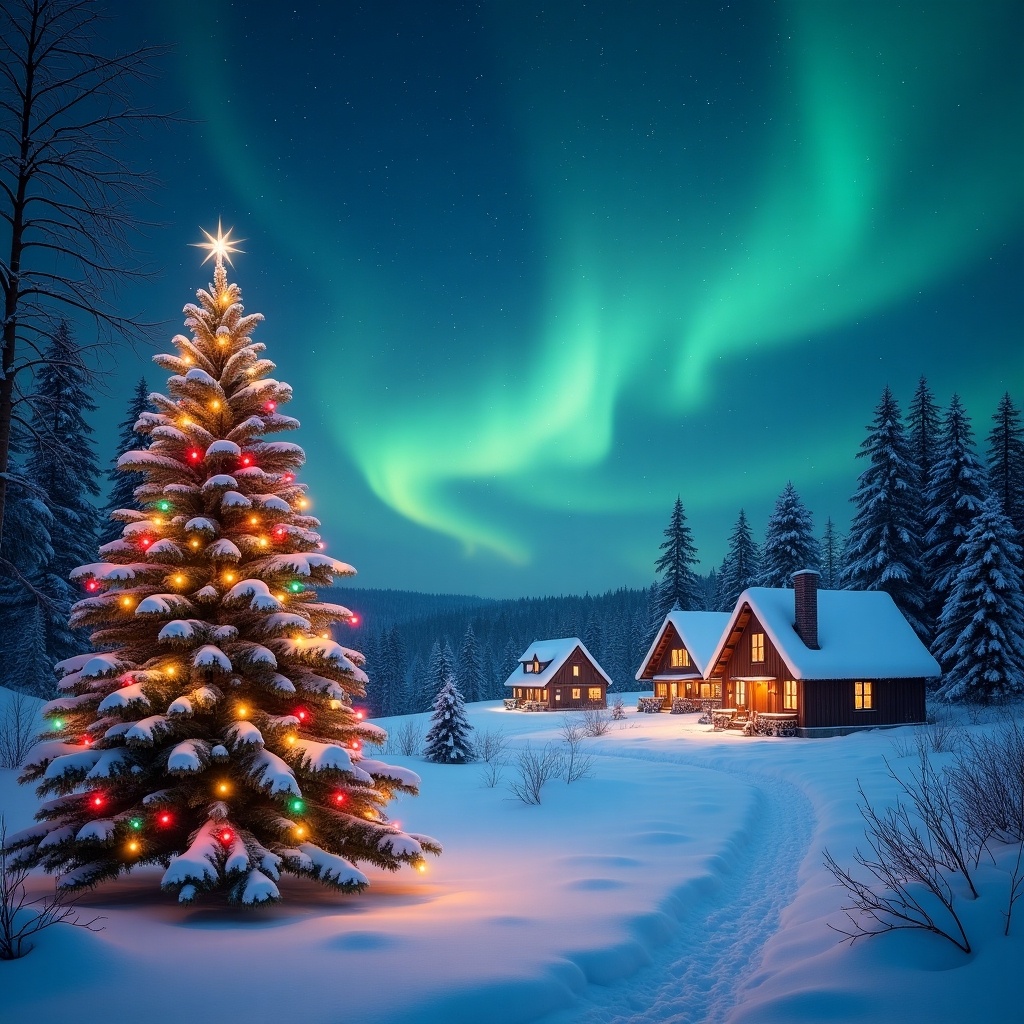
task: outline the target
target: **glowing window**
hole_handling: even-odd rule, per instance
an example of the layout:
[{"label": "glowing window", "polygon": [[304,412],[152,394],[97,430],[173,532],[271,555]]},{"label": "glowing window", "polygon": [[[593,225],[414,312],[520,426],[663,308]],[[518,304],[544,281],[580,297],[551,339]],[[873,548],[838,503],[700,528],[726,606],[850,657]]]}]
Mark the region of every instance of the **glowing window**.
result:
[{"label": "glowing window", "polygon": [[588,690],[588,699],[592,701],[600,700],[602,697],[602,692],[600,687],[590,687]]},{"label": "glowing window", "polygon": [[667,683],[663,682],[659,682],[655,684],[655,695],[663,698],[667,696]]},{"label": "glowing window", "polygon": [[562,698],[562,693],[560,689],[556,689],[554,693],[554,698],[556,702],[560,702]]},{"label": "glowing window", "polygon": [[572,690],[572,700],[579,700],[581,697],[581,688],[575,687]]},{"label": "glowing window", "polygon": [[751,658],[752,662],[764,662],[764,633],[753,633],[751,636]]},{"label": "glowing window", "polygon": [[690,667],[690,656],[688,650],[684,648],[673,648],[671,651],[671,667]]},{"label": "glowing window", "polygon": [[735,703],[737,707],[746,705],[746,684],[745,680],[736,680],[734,685],[735,687]]},{"label": "glowing window", "polygon": [[580,665],[573,665],[572,669],[573,669],[572,673],[574,677],[579,677],[580,673]]},{"label": "glowing window", "polygon": [[872,683],[869,681],[856,681],[854,684],[854,700],[855,710],[869,710],[873,709],[873,704]]},{"label": "glowing window", "polygon": [[795,710],[797,707],[797,684],[795,680],[784,680],[784,699],[783,706],[785,710]]}]

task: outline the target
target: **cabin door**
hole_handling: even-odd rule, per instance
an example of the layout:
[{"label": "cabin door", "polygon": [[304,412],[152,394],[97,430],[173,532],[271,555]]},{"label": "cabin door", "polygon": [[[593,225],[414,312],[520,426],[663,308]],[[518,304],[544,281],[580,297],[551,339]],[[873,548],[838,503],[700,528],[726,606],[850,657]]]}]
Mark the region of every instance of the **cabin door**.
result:
[{"label": "cabin door", "polygon": [[760,680],[752,684],[751,700],[749,705],[751,710],[759,712],[768,712],[772,709],[769,706],[768,685],[766,681]]},{"label": "cabin door", "polygon": [[678,682],[670,682],[669,694],[670,698],[675,699],[678,695]]}]

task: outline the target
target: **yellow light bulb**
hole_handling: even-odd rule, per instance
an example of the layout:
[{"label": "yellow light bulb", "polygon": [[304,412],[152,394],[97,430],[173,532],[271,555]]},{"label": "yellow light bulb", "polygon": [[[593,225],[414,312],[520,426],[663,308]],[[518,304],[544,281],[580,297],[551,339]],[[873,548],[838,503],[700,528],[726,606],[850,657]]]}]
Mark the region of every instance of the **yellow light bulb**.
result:
[{"label": "yellow light bulb", "polygon": [[259,518],[256,516],[251,516],[249,520],[249,524],[254,526],[259,524]]},{"label": "yellow light bulb", "polygon": [[224,578],[225,583],[233,583],[236,578],[234,574],[229,572],[230,573],[225,573]]},{"label": "yellow light bulb", "polygon": [[139,848],[139,843],[133,840],[128,844],[128,848],[130,852],[134,853],[138,852]]},{"label": "yellow light bulb", "polygon": [[320,634],[321,639],[326,639],[324,640],[330,639],[330,635],[329,632],[324,632]]},{"label": "yellow light bulb", "polygon": [[300,826],[295,827],[295,834],[299,837],[303,837],[306,833],[305,827]]},{"label": "yellow light bulb", "polygon": [[426,863],[421,861],[416,866],[417,871],[421,873],[425,873],[427,868]]},{"label": "yellow light bulb", "polygon": [[285,600],[287,595],[285,593],[281,592],[276,595],[276,596],[279,601],[283,601]]},{"label": "yellow light bulb", "polygon": [[264,537],[260,537],[258,543],[261,548],[266,548],[269,543],[268,539]]},{"label": "yellow light bulb", "polygon": [[181,586],[185,584],[186,578],[179,574],[174,577],[174,582],[177,586]]},{"label": "yellow light bulb", "polygon": [[164,522],[163,518],[159,516],[155,516],[151,521],[154,525],[162,526]]},{"label": "yellow light bulb", "polygon": [[218,335],[217,340],[218,345],[224,346],[227,342],[227,338],[223,335]]},{"label": "yellow light bulb", "polygon": [[193,359],[188,355],[182,355],[182,361],[187,365],[191,365]]},{"label": "yellow light bulb", "polygon": [[192,425],[192,420],[188,417],[182,417],[179,422],[181,426],[186,427]]},{"label": "yellow light bulb", "polygon": [[307,508],[309,504],[308,500],[304,498],[300,498],[298,502],[298,506],[303,509]]},{"label": "yellow light bulb", "polygon": [[190,546],[194,549],[197,549],[200,545],[199,541],[195,539],[194,539],[190,542]]},{"label": "yellow light bulb", "polygon": [[221,783],[218,787],[218,792],[223,795],[229,793],[230,789],[229,785],[225,783]]},{"label": "yellow light bulb", "polygon": [[336,710],[340,709],[341,705],[341,701],[334,699],[330,699],[329,705],[332,710]]},{"label": "yellow light bulb", "polygon": [[248,708],[244,706],[240,706],[237,710],[237,713],[240,718],[246,718],[248,713]]},{"label": "yellow light bulb", "polygon": [[220,400],[215,400],[211,402],[211,408],[215,411],[219,410],[221,406]]},{"label": "yellow light bulb", "polygon": [[125,597],[121,599],[121,604],[125,607],[130,607],[132,603],[131,598]]},{"label": "yellow light bulb", "polygon": [[172,676],[176,674],[176,666],[169,666],[166,670],[167,675]]},{"label": "yellow light bulb", "polygon": [[290,745],[294,745],[296,742],[296,736],[289,734],[286,738],[287,743]]}]

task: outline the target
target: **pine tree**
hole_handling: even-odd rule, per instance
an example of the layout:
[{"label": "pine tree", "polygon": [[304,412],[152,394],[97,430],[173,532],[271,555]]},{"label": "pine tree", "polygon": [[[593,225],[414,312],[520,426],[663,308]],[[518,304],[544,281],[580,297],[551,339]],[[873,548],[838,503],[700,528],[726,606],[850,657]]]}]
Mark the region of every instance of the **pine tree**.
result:
[{"label": "pine tree", "polygon": [[681,499],[677,496],[668,527],[664,531],[665,539],[660,546],[661,554],[655,564],[655,572],[661,575],[655,585],[656,591],[652,614],[652,621],[655,629],[659,626],[668,612],[677,605],[683,610],[700,608],[700,596],[697,578],[693,567],[698,564],[696,550]]},{"label": "pine tree", "polygon": [[1008,393],[1005,393],[993,417],[994,425],[988,436],[988,477],[990,489],[997,497],[1018,538],[1024,538],[1024,428],[1021,424],[1021,415]]},{"label": "pine tree", "polygon": [[749,587],[755,585],[759,577],[761,554],[751,532],[745,512],[742,508],[730,537],[727,552],[723,562],[719,585],[720,601],[716,608],[722,611],[732,611],[740,594]]},{"label": "pine tree", "polygon": [[453,676],[449,675],[434,701],[430,728],[424,740],[424,757],[433,762],[448,764],[466,763],[475,760],[475,752],[468,734],[474,729],[467,720],[463,698],[456,684]]},{"label": "pine tree", "polygon": [[421,701],[421,696],[425,688],[424,684],[425,668],[421,655],[417,652],[414,656],[406,674],[406,692],[407,696],[406,705],[400,714],[412,714],[420,711]]},{"label": "pine tree", "polygon": [[792,587],[792,574],[801,569],[818,569],[820,560],[818,544],[813,531],[813,522],[811,514],[799,497],[791,482],[787,483],[778,500],[768,523],[761,555],[761,569],[758,582],[760,586],[776,588]]},{"label": "pine tree", "polygon": [[383,810],[397,792],[417,792],[417,776],[363,757],[362,743],[383,741],[383,731],[361,720],[351,705],[367,683],[360,656],[329,639],[332,624],[349,618],[347,609],[318,601],[316,590],[355,570],[320,551],[319,522],[307,512],[306,487],[294,477],[305,456],[298,445],[262,438],[300,424],[276,409],[291,398],[291,387],[268,376],[275,368],[250,336],[263,317],[243,314],[239,286],[229,283],[220,253],[212,287],[185,309],[192,337],[176,336],[177,354],[153,357],[170,374],[167,396],[153,395],[156,411],[142,417],[151,447],[121,456],[120,467],[145,475],[135,495],[146,511],[124,510],[122,538],[104,546],[102,559],[74,571],[91,593],[73,608],[72,626],[89,628],[99,653],[80,655],[58,666],[64,697],[47,706],[52,738],[26,766],[22,781],[39,780],[38,794],[50,797],[36,815],[40,823],[8,840],[20,864],[59,873],[63,888],[79,889],[150,863],[164,866],[161,885],[187,903],[206,892],[223,892],[233,903],[256,904],[280,899],[277,883],[282,872],[308,876],[344,892],[363,890],[369,881],[355,865],[363,862],[387,869],[422,865],[424,852],[441,852],[434,840],[402,833]]},{"label": "pine tree", "polygon": [[141,474],[118,471],[117,459],[127,451],[144,449],[149,440],[134,429],[143,413],[153,411],[149,401],[149,389],[144,376],[137,383],[128,407],[126,418],[118,425],[117,454],[112,461],[112,469],[107,473],[109,484],[109,497],[101,515],[100,542],[104,544],[120,538],[123,524],[111,516],[120,509],[139,509],[134,497],[134,488],[144,481]]},{"label": "pine tree", "polygon": [[28,446],[26,475],[43,490],[54,521],[50,528],[53,556],[47,570],[64,581],[73,569],[92,558],[96,550],[99,515],[91,499],[99,494],[99,467],[91,438],[92,431],[83,414],[97,410],[90,394],[87,369],[66,323],[61,323],[47,346],[31,403],[32,436]]},{"label": "pine tree", "polygon": [[972,426],[958,396],[954,395],[944,419],[926,501],[925,518],[928,527],[924,542],[924,566],[930,613],[937,619],[941,613],[944,597],[949,594],[961,564],[957,556],[958,550],[966,539],[973,521],[987,496],[986,475],[975,454]]},{"label": "pine tree", "polygon": [[926,495],[930,487],[932,468],[936,459],[938,442],[941,426],[940,410],[934,399],[926,378],[922,374],[908,409],[907,428],[911,458],[918,469],[919,508],[923,508]]},{"label": "pine tree", "polygon": [[465,701],[474,702],[484,700],[484,682],[479,647],[471,621],[467,627],[460,650],[456,674],[457,685]]},{"label": "pine tree", "polygon": [[859,477],[858,488],[851,500],[857,505],[846,547],[846,568],[841,577],[844,587],[859,590],[881,590],[887,592],[922,640],[929,640],[916,501],[918,471],[905,435],[899,406],[890,389],[886,387],[857,457],[867,459],[869,464]]},{"label": "pine tree", "polygon": [[830,516],[826,522],[825,530],[820,542],[821,560],[821,588],[830,590],[839,588],[843,567],[843,541]]},{"label": "pine tree", "polygon": [[990,495],[983,503],[958,554],[962,566],[956,575],[940,619],[934,650],[946,674],[937,695],[950,701],[965,700],[985,702],[1024,692],[1024,596],[1020,566],[1021,550],[1013,539],[1012,526],[1002,510],[998,496]]}]

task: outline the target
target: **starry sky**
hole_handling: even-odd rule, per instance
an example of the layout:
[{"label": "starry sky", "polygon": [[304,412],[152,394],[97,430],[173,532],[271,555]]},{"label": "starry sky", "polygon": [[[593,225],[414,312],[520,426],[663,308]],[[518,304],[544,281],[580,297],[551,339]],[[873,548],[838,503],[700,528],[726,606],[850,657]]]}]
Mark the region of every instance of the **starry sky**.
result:
[{"label": "starry sky", "polygon": [[720,561],[740,507],[760,534],[777,495],[791,479],[822,528],[828,515],[845,531],[859,467],[854,457],[885,384],[906,404],[923,372],[943,406],[959,391],[982,437],[1004,391],[1024,405],[1024,78],[1019,57],[1024,8],[1017,0],[760,0],[756,2],[534,2],[247,3],[211,0],[129,5],[117,0],[107,32],[111,45],[172,44],[159,76],[140,99],[184,118],[142,139],[132,159],[162,177],[144,244],[160,273],[120,294],[125,310],[163,323],[155,347],[119,352],[94,422],[101,456],[113,455],[115,428],[139,375],[162,391],[165,377],[147,360],[181,329],[180,309],[211,276],[192,244],[221,220],[245,241],[234,268],[248,311],[267,316],[257,335],[292,388],[312,498],[331,554],[357,565],[359,586],[503,596],[577,593],[648,584],[674,499],[681,495],[705,571]]}]

